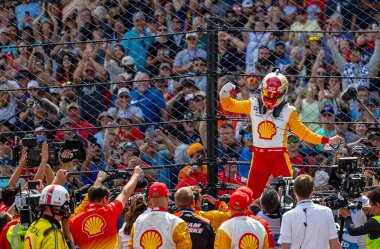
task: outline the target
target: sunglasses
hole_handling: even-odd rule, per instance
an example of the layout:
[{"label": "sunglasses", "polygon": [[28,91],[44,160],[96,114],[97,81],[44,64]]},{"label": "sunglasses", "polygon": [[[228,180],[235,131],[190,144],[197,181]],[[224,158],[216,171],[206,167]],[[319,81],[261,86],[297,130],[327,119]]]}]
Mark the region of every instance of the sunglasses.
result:
[{"label": "sunglasses", "polygon": [[127,95],[120,95],[119,98],[124,98],[128,99],[130,97]]},{"label": "sunglasses", "polygon": [[195,63],[194,66],[200,67],[201,66],[205,66],[205,64],[204,63],[200,63],[200,64]]},{"label": "sunglasses", "polygon": [[299,138],[288,138],[287,141],[287,143],[291,144],[298,143],[299,142]]},{"label": "sunglasses", "polygon": [[167,29],[158,29],[159,32],[167,32],[169,30]]},{"label": "sunglasses", "polygon": [[200,102],[204,100],[204,98],[196,98],[194,99],[196,102]]},{"label": "sunglasses", "polygon": [[326,74],[326,72],[317,72],[317,75],[321,76],[325,76]]},{"label": "sunglasses", "polygon": [[191,40],[195,41],[197,39],[193,37],[188,37],[186,40],[192,41]]},{"label": "sunglasses", "polygon": [[334,116],[330,113],[326,113],[321,116],[325,117],[330,117]]}]

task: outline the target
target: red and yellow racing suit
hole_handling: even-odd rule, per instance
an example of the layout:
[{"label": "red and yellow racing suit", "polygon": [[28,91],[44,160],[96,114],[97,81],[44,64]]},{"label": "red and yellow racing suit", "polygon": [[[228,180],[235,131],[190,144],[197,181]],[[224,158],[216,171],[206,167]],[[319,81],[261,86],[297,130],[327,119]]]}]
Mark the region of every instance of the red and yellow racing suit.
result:
[{"label": "red and yellow racing suit", "polygon": [[252,189],[254,199],[259,198],[265,186],[270,175],[275,178],[279,176],[288,177],[292,176],[293,172],[286,147],[287,143],[287,134],[289,129],[302,140],[312,144],[323,144],[328,143],[329,138],[318,135],[308,129],[300,120],[295,107],[285,104],[278,117],[274,117],[272,109],[263,114],[260,111],[259,100],[256,98],[252,98],[242,101],[235,100],[230,97],[220,98],[220,102],[225,110],[242,114],[250,114],[252,124],[253,146],[253,152],[250,171],[248,177],[247,186]]}]

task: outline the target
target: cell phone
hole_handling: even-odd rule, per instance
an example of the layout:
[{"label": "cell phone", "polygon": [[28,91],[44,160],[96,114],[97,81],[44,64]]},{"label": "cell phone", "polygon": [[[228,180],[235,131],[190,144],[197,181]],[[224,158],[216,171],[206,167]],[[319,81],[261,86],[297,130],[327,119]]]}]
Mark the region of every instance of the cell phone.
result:
[{"label": "cell phone", "polygon": [[377,31],[378,29],[378,28],[377,24],[372,24],[372,31]]},{"label": "cell phone", "polygon": [[150,138],[153,139],[154,139],[154,134],[155,126],[153,125],[149,125],[147,129],[149,133]]},{"label": "cell phone", "polygon": [[29,190],[33,190],[31,189],[37,190],[37,186],[40,186],[40,181],[28,181],[27,184]]},{"label": "cell phone", "polygon": [[29,11],[25,11],[25,16],[30,16],[30,12]]}]

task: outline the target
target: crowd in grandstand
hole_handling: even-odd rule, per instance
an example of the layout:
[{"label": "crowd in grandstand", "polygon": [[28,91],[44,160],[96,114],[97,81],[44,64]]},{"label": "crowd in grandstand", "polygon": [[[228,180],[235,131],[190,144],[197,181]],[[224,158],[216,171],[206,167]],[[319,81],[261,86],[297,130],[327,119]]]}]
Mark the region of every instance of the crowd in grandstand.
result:
[{"label": "crowd in grandstand", "polygon": [[[10,0],[0,2],[0,187],[4,193],[14,193],[15,187],[28,188],[28,181],[41,180],[41,188],[53,183],[63,185],[72,198],[75,191],[90,184],[99,188],[88,192],[95,198],[80,204],[83,209],[87,202],[108,205],[109,190],[124,188],[121,199],[111,207],[117,213],[127,206],[126,221],[118,242],[126,248],[137,226],[132,224],[149,204],[138,196],[128,203],[129,191],[150,191],[145,185],[154,182],[164,183],[169,190],[178,189],[179,211],[188,210],[176,216],[184,218],[193,207],[186,201],[190,193],[182,189],[200,184],[207,187],[207,132],[206,112],[208,69],[208,17],[218,17],[224,24],[217,33],[218,90],[230,81],[238,87],[230,93],[233,98],[241,100],[260,96],[261,82],[265,75],[278,67],[287,78],[290,86],[285,100],[296,107],[299,116],[309,129],[325,137],[342,136],[345,142],[338,147],[308,144],[291,132],[287,136],[287,150],[296,175],[308,174],[313,177],[315,190],[326,191],[339,188],[335,170],[328,165],[338,164],[340,157],[357,156],[359,167],[373,167],[363,170],[367,187],[378,185],[380,174],[376,168],[379,164],[380,130],[377,123],[380,117],[379,97],[380,77],[380,3],[376,0],[304,0],[69,0]],[[230,113],[218,105],[218,180],[235,188],[246,185],[252,158],[252,144],[253,132],[249,116]],[[115,241],[115,229],[123,226],[124,216],[114,217],[109,232],[111,241]],[[342,99],[342,93],[351,87],[356,88],[358,101]],[[62,238],[70,238],[70,226],[59,219],[54,225],[63,228]],[[0,203],[0,211],[6,212],[13,203],[2,195]],[[100,175],[107,188],[100,187],[98,170],[118,172],[108,177]],[[66,213],[66,208],[41,210],[46,215]],[[216,191],[219,196],[234,194],[234,190],[224,187]],[[346,236],[344,240],[362,247],[365,241]],[[133,180],[132,170],[140,167],[137,184]],[[9,248],[16,248],[15,241],[1,240]],[[281,227],[271,228],[277,242]],[[1,222],[11,218],[1,212]],[[76,232],[74,242],[79,244],[80,238]],[[171,217],[180,226],[184,226],[179,219]],[[221,224],[212,224],[215,233]],[[215,205],[215,201],[208,196],[204,197]],[[16,206],[14,216],[21,215]],[[42,215],[42,222],[51,222]],[[191,194],[200,198],[197,190]],[[266,237],[260,226],[260,236]],[[380,203],[372,196],[372,203]],[[95,246],[78,244],[84,248]],[[31,175],[25,179],[20,175]],[[158,200],[157,207],[163,204]]]}]

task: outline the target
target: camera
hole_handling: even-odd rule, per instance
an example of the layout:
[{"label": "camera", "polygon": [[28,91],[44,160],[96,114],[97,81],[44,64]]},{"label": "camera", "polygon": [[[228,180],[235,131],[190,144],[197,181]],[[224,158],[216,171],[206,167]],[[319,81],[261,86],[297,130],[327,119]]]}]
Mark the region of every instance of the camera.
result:
[{"label": "camera", "polygon": [[20,194],[19,198],[16,198],[16,205],[17,205],[19,209],[18,211],[20,215],[20,223],[23,230],[27,230],[30,225],[37,219],[39,211],[39,201],[40,195],[37,191],[33,190],[29,190],[25,193],[24,191]]},{"label": "camera", "polygon": [[[86,155],[86,151],[83,144],[82,140],[66,140],[65,142],[51,143],[49,144],[48,153],[49,157],[48,162],[51,165],[59,165],[59,153],[65,150],[69,150],[73,155],[79,162],[84,162]],[[40,165],[41,159],[42,146],[41,143],[38,143],[35,137],[29,137],[21,139],[21,145],[15,146],[12,150],[12,159],[15,165],[17,164],[21,157],[21,153],[22,147],[27,147],[27,167],[36,167]],[[73,159],[66,159],[61,158],[62,162],[67,163]]]},{"label": "camera", "polygon": [[283,196],[281,198],[280,204],[282,212],[283,213],[284,213],[290,210],[295,207],[295,202],[293,198],[293,189],[294,181],[292,177],[284,177],[280,176],[276,178],[275,178],[271,184],[276,190],[278,193],[279,188],[282,187],[284,192]]}]

